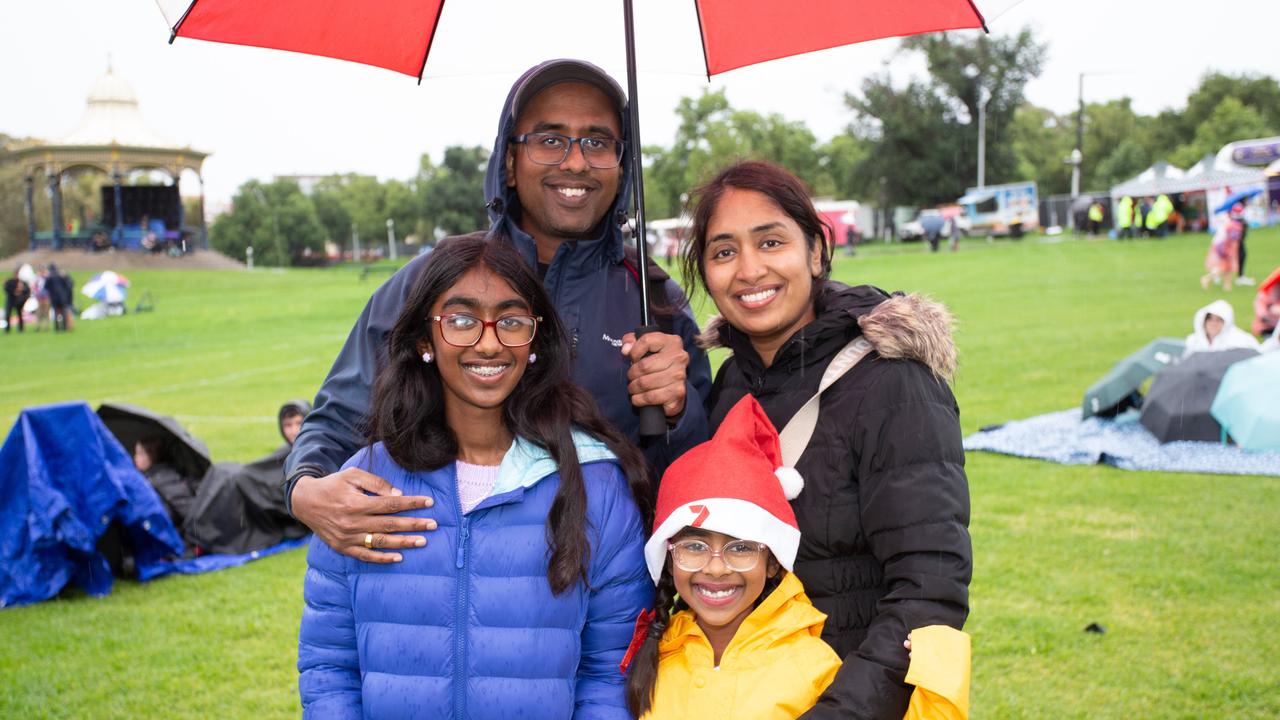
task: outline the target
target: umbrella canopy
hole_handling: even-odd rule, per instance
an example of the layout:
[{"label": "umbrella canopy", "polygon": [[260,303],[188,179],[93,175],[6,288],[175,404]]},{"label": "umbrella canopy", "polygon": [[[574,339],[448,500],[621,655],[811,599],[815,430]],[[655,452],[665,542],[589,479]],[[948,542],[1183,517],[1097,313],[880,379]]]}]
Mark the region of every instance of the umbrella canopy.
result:
[{"label": "umbrella canopy", "polygon": [[127,295],[127,289],[130,285],[129,281],[124,277],[112,271],[104,271],[93,276],[82,288],[82,294],[95,300],[111,304],[124,302]]},{"label": "umbrella canopy", "polygon": [[1245,190],[1235,192],[1230,195],[1218,206],[1214,210],[1215,214],[1229,211],[1236,203],[1241,203],[1249,200],[1263,192],[1262,188],[1256,187]]},{"label": "umbrella canopy", "polygon": [[[161,0],[160,5],[171,28],[171,36],[300,52],[376,66],[421,78],[437,32],[474,34],[477,28],[452,28],[444,0],[381,0],[373,6],[362,0],[330,0],[318,5],[312,0],[275,0],[269,4],[250,0]],[[910,3],[882,0],[852,3],[829,0],[793,0],[782,6],[774,0],[693,0],[703,46],[704,69],[708,76],[761,62],[874,39],[956,29],[984,27],[983,18],[970,0],[920,0]],[[554,38],[548,38],[547,50],[554,53]]]},{"label": "umbrella canopy", "polygon": [[202,478],[212,464],[208,449],[202,441],[192,435],[171,416],[161,415],[143,407],[121,403],[103,403],[97,410],[98,415],[109,430],[131,454],[137,441],[155,437],[164,440],[168,462],[182,475],[189,478]]},{"label": "umbrella canopy", "polygon": [[1280,284],[1280,267],[1278,267],[1259,285],[1258,292],[1261,293],[1267,293]]},{"label": "umbrella canopy", "polygon": [[935,234],[940,233],[947,221],[940,214],[922,215],[920,221],[921,228],[928,234]]},{"label": "umbrella canopy", "polygon": [[1182,340],[1171,338],[1157,338],[1119,362],[1103,377],[1086,390],[1082,403],[1082,419],[1097,415],[1108,415],[1124,401],[1138,391],[1147,379],[1181,357],[1185,344]]},{"label": "umbrella canopy", "polygon": [[1249,450],[1280,450],[1280,352],[1272,352],[1231,365],[1224,376],[1211,406],[1211,414],[1238,445]]},{"label": "umbrella canopy", "polygon": [[1196,353],[1158,373],[1143,403],[1140,422],[1162,443],[1180,440],[1194,440],[1216,442],[1220,440],[1222,428],[1211,414],[1211,407],[1221,382],[1229,367],[1239,362],[1259,356],[1256,351],[1248,349],[1235,349],[1218,352],[1206,352]]}]

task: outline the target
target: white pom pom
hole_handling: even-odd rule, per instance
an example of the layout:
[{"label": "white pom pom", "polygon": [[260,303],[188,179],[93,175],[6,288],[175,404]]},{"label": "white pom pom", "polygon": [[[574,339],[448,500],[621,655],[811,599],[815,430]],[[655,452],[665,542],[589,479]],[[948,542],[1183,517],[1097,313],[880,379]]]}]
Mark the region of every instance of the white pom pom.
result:
[{"label": "white pom pom", "polygon": [[804,487],[804,481],[801,475],[793,467],[781,466],[776,469],[775,473],[782,487],[785,497],[789,500],[795,499],[802,491]]}]

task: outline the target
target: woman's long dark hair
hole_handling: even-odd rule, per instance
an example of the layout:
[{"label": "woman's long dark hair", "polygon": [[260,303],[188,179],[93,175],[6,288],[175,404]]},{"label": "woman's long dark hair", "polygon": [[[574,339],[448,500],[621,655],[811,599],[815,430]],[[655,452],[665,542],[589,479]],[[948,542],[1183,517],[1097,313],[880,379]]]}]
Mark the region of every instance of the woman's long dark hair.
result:
[{"label": "woman's long dark hair", "polygon": [[[817,245],[821,247],[821,272],[817,280],[825,280],[831,273],[830,239],[834,232],[830,224],[816,211],[805,184],[786,169],[771,163],[760,161],[740,161],[725,168],[711,180],[694,191],[690,240],[681,259],[681,268],[687,295],[692,298],[697,290],[706,288],[705,260],[708,226],[725,192],[730,188],[760,192],[772,200],[797,224],[804,235],[810,252]],[[813,295],[816,299],[821,282],[815,282]]]},{"label": "woman's long dark hair", "polygon": [[505,237],[472,235],[455,238],[439,245],[422,269],[388,338],[386,361],[375,382],[366,427],[368,443],[382,442],[391,458],[402,467],[415,471],[436,469],[458,459],[457,437],[446,422],[443,385],[436,365],[422,362],[419,345],[431,339],[430,311],[436,301],[472,269],[484,267],[503,279],[529,304],[532,314],[542,318],[532,347],[538,362],[529,364],[503,407],[504,420],[511,433],[545,449],[559,467],[560,483],[548,516],[549,582],[556,595],[564,592],[580,579],[586,582],[591,550],[585,526],[587,503],[582,471],[571,434],[574,425],[606,444],[618,459],[646,526],[650,523],[650,485],[641,452],[603,417],[592,397],[570,380],[570,354],[565,332],[539,280]]},{"label": "woman's long dark hair", "polygon": [[[657,584],[654,606],[655,615],[645,640],[638,649],[627,669],[626,688],[626,700],[631,714],[638,719],[651,709],[657,680],[660,642],[674,615],[690,607],[678,596],[671,568],[670,553]],[[779,566],[777,572],[771,577],[767,577],[761,592],[754,602],[752,607],[757,607],[778,587],[786,571]],[[769,566],[777,563],[770,551],[764,560]]]}]

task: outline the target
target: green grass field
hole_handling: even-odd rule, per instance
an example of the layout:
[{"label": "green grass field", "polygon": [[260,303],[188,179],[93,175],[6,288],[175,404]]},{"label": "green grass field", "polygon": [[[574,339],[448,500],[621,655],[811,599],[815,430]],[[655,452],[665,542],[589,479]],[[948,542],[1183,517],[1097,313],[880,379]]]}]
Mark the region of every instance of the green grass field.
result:
[{"label": "green grass field", "polygon": [[[969,630],[974,642],[973,715],[977,718],[1272,718],[1280,716],[1280,553],[1274,536],[1280,524],[1280,478],[1124,472],[1106,467],[1074,467],[975,453],[969,459],[975,565]],[[133,402],[175,415],[207,442],[216,460],[249,460],[278,446],[273,413],[284,399],[313,395],[365,300],[384,274],[362,281],[354,270],[134,273],[133,295],[150,290],[156,311],[78,325],[74,333],[10,335],[0,339],[0,419],[8,426],[23,406],[68,400]],[[103,600],[78,595],[0,612],[0,717],[287,717],[299,714],[294,663],[305,557],[298,551],[218,573],[139,583],[122,582]],[[1208,237],[1197,235],[1159,241],[969,242],[956,254],[874,247],[836,263],[837,279],[926,292],[950,305],[957,317],[961,367],[955,386],[964,430],[1077,405],[1084,389],[1118,359],[1155,336],[1186,336],[1193,311],[1224,293],[1202,291],[1197,282]],[[1280,228],[1250,232],[1249,272],[1259,277],[1280,264]],[[1227,293],[1243,325],[1251,315],[1251,287]],[[1092,621],[1107,627],[1104,635],[1081,632]]]}]

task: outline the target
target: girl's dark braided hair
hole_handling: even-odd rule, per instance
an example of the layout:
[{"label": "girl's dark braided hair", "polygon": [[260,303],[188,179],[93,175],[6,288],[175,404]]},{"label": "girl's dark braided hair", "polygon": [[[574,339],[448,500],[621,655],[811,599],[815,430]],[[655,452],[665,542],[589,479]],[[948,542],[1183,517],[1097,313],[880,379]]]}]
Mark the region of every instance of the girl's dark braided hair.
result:
[{"label": "girl's dark braided hair", "polygon": [[626,696],[628,707],[634,717],[639,718],[649,711],[652,704],[658,668],[658,647],[673,615],[688,607],[678,596],[670,566],[671,562],[669,556],[657,586],[654,604],[655,617],[649,628],[647,637],[636,653],[627,671]]}]

